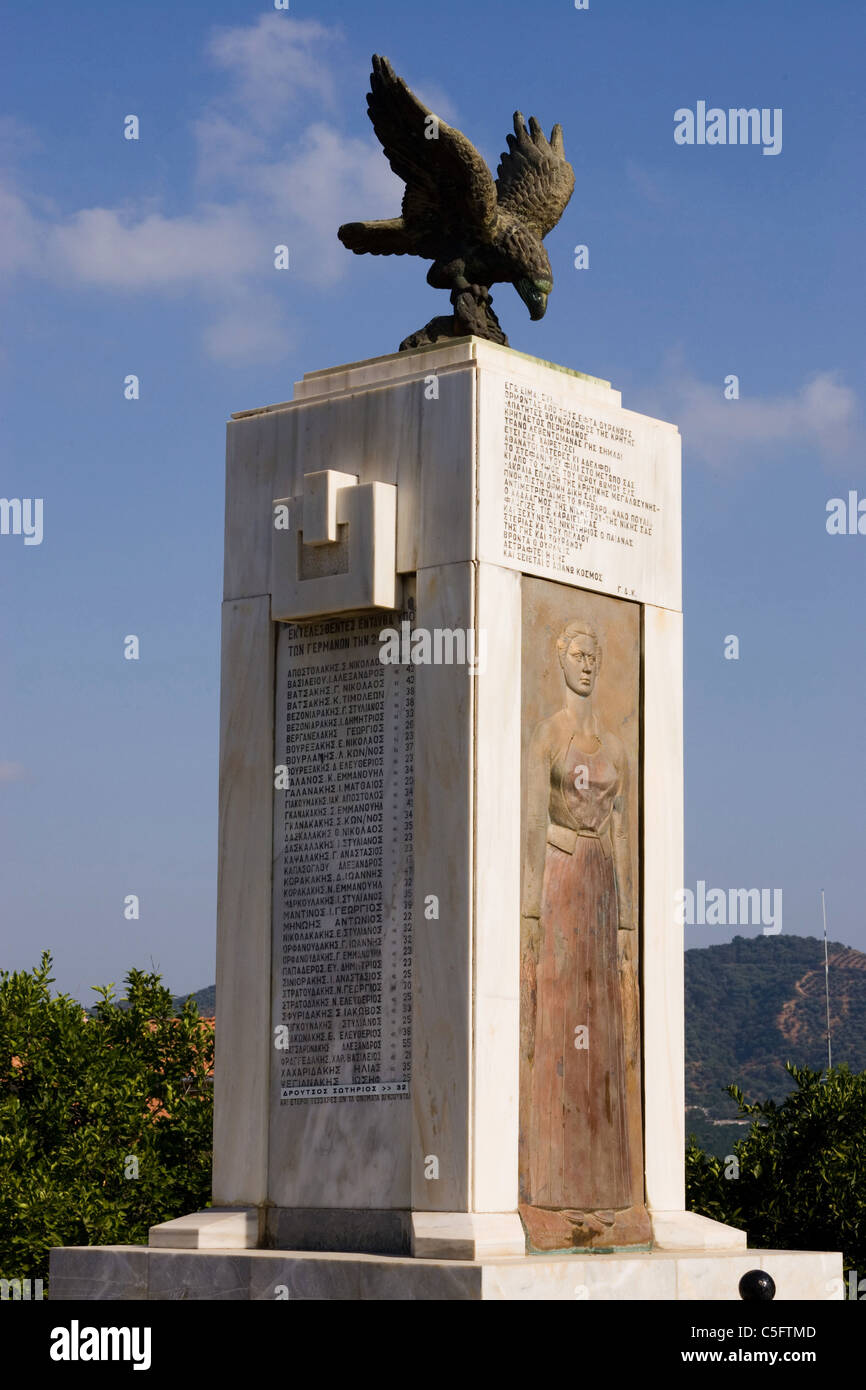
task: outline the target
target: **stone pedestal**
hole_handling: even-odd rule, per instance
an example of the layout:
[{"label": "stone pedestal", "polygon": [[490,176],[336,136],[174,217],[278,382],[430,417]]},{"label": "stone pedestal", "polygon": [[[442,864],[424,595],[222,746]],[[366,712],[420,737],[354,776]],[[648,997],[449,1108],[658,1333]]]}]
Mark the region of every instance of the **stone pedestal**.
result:
[{"label": "stone pedestal", "polygon": [[[782,1297],[825,1297],[840,1256],[746,1252],[746,1235],[684,1211],[683,942],[674,907],[683,876],[682,667],[679,434],[674,426],[626,411],[608,383],[472,338],[306,375],[291,402],[235,414],[228,429],[222,666],[218,957],[213,1210],[153,1228],[150,1250],[58,1252],[52,1260],[52,1290],[107,1287],[122,1263],[130,1297],[735,1298],[738,1276],[758,1263],[775,1275]],[[631,1155],[642,1222],[628,1228],[644,1249],[598,1254],[625,1224],[576,1213],[568,1230],[573,1253],[531,1254],[518,1209],[531,1167],[525,1103],[521,1136],[521,970],[526,961],[524,808],[531,728],[561,703],[556,624],[577,614],[604,634],[607,716],[632,782],[620,800],[619,901],[629,875],[638,967],[641,1075],[632,1079]],[[576,846],[601,864],[612,832],[577,829],[595,842]],[[631,662],[631,686],[615,699],[609,671]]]},{"label": "stone pedestal", "polygon": [[823,1253],[722,1251],[712,1254],[690,1251],[613,1254],[486,1257],[476,1261],[276,1250],[188,1250],[129,1247],[71,1247],[52,1252],[50,1300],[106,1299],[164,1301],[196,1300],[269,1301],[325,1300],[418,1301],[534,1300],[580,1302],[615,1300],[739,1300],[738,1283],[743,1274],[759,1265],[775,1280],[777,1301],[845,1299],[840,1257]]}]

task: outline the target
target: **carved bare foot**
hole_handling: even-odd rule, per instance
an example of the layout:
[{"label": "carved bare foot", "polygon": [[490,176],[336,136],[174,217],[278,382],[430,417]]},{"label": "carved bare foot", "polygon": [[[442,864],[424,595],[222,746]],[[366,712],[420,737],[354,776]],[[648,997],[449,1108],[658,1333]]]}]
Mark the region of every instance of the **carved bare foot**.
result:
[{"label": "carved bare foot", "polygon": [[530,1247],[538,1251],[574,1249],[610,1249],[646,1246],[652,1240],[650,1220],[643,1204],[616,1210],[607,1209],[591,1211],[572,1209],[548,1209],[520,1203],[518,1209],[526,1231]]},{"label": "carved bare foot", "polygon": [[613,1211],[604,1211],[590,1212],[575,1210],[565,1210],[563,1214],[572,1226],[574,1231],[574,1244],[583,1245],[588,1244],[593,1238],[604,1235],[606,1231],[613,1225],[614,1215]]}]

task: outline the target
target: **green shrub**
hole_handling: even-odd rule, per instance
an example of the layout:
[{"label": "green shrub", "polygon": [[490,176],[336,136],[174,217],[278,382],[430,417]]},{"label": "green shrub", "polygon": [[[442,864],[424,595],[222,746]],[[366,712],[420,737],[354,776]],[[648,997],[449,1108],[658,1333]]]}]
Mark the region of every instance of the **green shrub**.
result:
[{"label": "green shrub", "polygon": [[853,1073],[844,1065],[821,1072],[786,1064],[796,1087],[782,1102],[747,1103],[736,1085],[727,1088],[743,1115],[756,1117],[744,1137],[731,1145],[732,1162],[707,1154],[691,1141],[686,1150],[687,1202],[691,1210],[747,1231],[750,1245],[758,1248],[842,1251],[846,1267],[866,1272],[866,1072]]},{"label": "green shrub", "polygon": [[175,1018],[172,997],[156,975],[130,970],[122,1008],[109,987],[97,989],[99,1001],[90,1017],[70,996],[51,994],[51,957],[47,952],[33,972],[0,972],[0,1278],[46,1278],[51,1246],[146,1242],[149,1226],[209,1205],[211,1172],[213,1029],[202,1022],[191,1000]]}]

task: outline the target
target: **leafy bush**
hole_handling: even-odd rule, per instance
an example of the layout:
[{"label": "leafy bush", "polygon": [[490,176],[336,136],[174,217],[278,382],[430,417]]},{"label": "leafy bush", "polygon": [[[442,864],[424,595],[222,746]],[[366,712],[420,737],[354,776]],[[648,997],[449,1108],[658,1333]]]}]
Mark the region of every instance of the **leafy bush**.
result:
[{"label": "leafy bush", "polygon": [[747,1231],[750,1245],[760,1248],[843,1251],[846,1268],[866,1269],[866,1072],[853,1073],[844,1065],[820,1072],[786,1064],[796,1088],[781,1102],[747,1103],[736,1085],[727,1088],[743,1115],[756,1117],[746,1135],[730,1147],[736,1164],[708,1154],[691,1141],[686,1150],[687,1204],[691,1210]]},{"label": "leafy bush", "polygon": [[46,952],[33,972],[0,972],[0,1278],[47,1278],[49,1248],[62,1245],[147,1243],[148,1226],[208,1206],[211,1174],[213,1029],[202,1021],[190,1000],[176,1018],[171,995],[157,976],[132,969],[126,978],[126,1000],[117,1002],[110,987],[96,989],[100,999],[91,1017],[68,995],[51,996],[51,956]]}]

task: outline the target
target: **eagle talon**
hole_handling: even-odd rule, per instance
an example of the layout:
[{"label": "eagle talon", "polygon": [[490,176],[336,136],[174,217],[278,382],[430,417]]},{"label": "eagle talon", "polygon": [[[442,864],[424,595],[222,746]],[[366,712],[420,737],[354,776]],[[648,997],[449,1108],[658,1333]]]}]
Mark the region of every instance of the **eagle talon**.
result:
[{"label": "eagle talon", "polygon": [[489,291],[484,285],[467,284],[461,287],[456,287],[450,292],[451,303],[455,306],[462,301],[466,302],[463,296],[469,296],[477,305],[482,306],[488,304],[491,299]]}]

